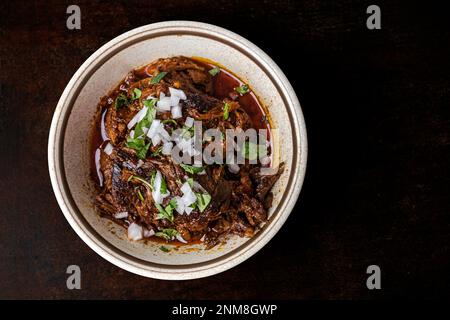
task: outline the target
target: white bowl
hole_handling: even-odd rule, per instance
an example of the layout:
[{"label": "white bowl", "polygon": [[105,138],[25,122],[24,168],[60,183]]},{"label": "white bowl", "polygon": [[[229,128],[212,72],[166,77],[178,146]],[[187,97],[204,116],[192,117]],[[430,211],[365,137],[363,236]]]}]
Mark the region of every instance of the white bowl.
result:
[{"label": "white bowl", "polygon": [[[144,26],[120,35],[103,46],[90,56],[76,72],[65,89],[55,110],[49,136],[48,153],[49,168],[52,184],[58,203],[71,226],[84,242],[105,259],[126,270],[146,277],[175,280],[199,278],[222,272],[244,261],[264,246],[278,231],[289,215],[299,195],[306,170],[307,148],[306,130],[300,105],[292,87],[278,66],[263,52],[253,44],[236,34],[219,27],[203,23],[184,21],[170,21]],[[198,245],[191,245],[169,253],[162,252],[158,243],[129,242],[126,238],[125,230],[106,219],[99,217],[94,208],[93,201],[95,195],[93,183],[90,178],[90,132],[99,99],[110,91],[130,70],[159,58],[179,55],[206,58],[225,66],[250,85],[260,100],[267,108],[274,128],[278,129],[280,140],[274,145],[281,161],[286,162],[286,168],[273,189],[274,199],[268,222],[252,239],[233,237],[224,245],[208,250]]]}]

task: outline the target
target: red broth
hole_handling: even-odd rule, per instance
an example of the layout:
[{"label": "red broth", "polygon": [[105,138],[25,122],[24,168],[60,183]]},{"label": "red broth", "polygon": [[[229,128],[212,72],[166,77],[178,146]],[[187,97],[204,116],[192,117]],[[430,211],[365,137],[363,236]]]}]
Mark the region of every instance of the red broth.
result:
[{"label": "red broth", "polygon": [[[221,70],[212,80],[212,95],[219,99],[230,98],[230,94],[235,93],[235,88],[245,84],[243,81],[226,69],[210,62],[207,62],[200,58],[192,58],[197,62],[204,65],[207,69],[211,69],[217,67]],[[265,112],[263,107],[254,93],[252,91],[242,96],[238,96],[236,99],[249,116],[255,129],[266,129],[268,132],[268,138],[270,138],[269,132],[270,128],[268,117]]]}]

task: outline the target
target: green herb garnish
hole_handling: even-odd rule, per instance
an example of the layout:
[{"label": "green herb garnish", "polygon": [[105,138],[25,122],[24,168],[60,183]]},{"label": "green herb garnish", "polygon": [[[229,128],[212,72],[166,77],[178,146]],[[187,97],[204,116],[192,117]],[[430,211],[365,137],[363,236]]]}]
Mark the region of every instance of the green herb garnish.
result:
[{"label": "green herb garnish", "polygon": [[175,125],[177,125],[177,122],[173,119],[167,119],[162,121],[163,124],[172,123]]},{"label": "green herb garnish", "polygon": [[155,151],[151,153],[151,156],[154,157],[158,156],[162,152],[162,148],[164,147],[160,146],[155,150]]},{"label": "green herb garnish", "polygon": [[173,198],[165,208],[161,205],[159,204],[155,204],[158,210],[158,214],[157,219],[166,219],[170,221],[171,222],[173,222],[174,219],[173,210],[176,209],[177,205],[175,198]]},{"label": "green herb garnish", "polygon": [[156,99],[151,98],[153,99],[145,99],[143,102],[144,105],[148,107],[154,107],[156,103],[159,100],[155,98]]},{"label": "green herb garnish", "polygon": [[156,117],[156,113],[155,104],[157,100],[155,99],[151,99],[153,100],[146,100],[143,102],[144,104],[148,109],[146,114],[144,118],[136,125],[135,130],[134,137],[138,138],[139,137],[144,134],[144,128],[150,128],[151,124],[155,118]]},{"label": "green herb garnish", "polygon": [[154,189],[154,187],[156,175],[157,172],[155,171],[154,170],[151,174],[150,183],[152,192]]},{"label": "green herb garnish", "polygon": [[126,144],[127,147],[135,150],[139,159],[145,159],[149,148],[151,144],[145,142],[144,128],[148,129],[156,116],[156,110],[154,106],[156,102],[156,99],[146,100],[145,99],[144,104],[148,109],[145,116],[136,126],[134,130],[134,138],[128,137]]},{"label": "green herb garnish", "polygon": [[224,120],[228,120],[229,116],[229,110],[231,106],[229,105],[231,104],[225,103],[223,109],[224,110],[223,113],[223,118]]},{"label": "green herb garnish", "polygon": [[194,134],[194,130],[195,130],[194,126],[191,127],[183,126],[181,134],[181,137],[184,138],[186,137],[191,138]]},{"label": "green herb garnish", "polygon": [[163,229],[162,231],[155,233],[155,236],[162,238],[168,241],[175,239],[175,237],[179,235],[178,231],[174,229]]},{"label": "green herb garnish", "polygon": [[188,178],[187,177],[186,181],[192,189],[194,182],[194,181],[192,177]]},{"label": "green herb garnish", "polygon": [[266,148],[262,145],[258,145],[254,143],[247,141],[246,141],[241,152],[243,157],[249,160],[255,160],[262,156],[264,156],[266,152]]},{"label": "green herb garnish", "polygon": [[249,88],[247,84],[243,84],[245,85],[242,85],[238,87],[237,87],[233,89],[241,95],[243,95],[249,92]]},{"label": "green herb garnish", "polygon": [[187,172],[192,174],[196,174],[201,172],[205,169],[202,167],[198,167],[190,165],[184,164],[180,164],[181,167]]},{"label": "green herb garnish", "polygon": [[139,159],[145,159],[149,148],[151,144],[150,142],[146,144],[141,149],[137,150],[137,155]]},{"label": "green herb garnish", "polygon": [[114,104],[115,109],[116,111],[123,107],[124,106],[128,105],[128,100],[125,94],[121,93],[116,97]]},{"label": "green herb garnish", "polygon": [[168,253],[166,252],[170,252],[170,249],[164,246],[160,246],[159,250],[160,249],[162,251]]},{"label": "green herb garnish", "polygon": [[135,180],[139,181],[145,185],[145,186],[151,190],[153,189],[153,188],[150,183],[143,178],[138,176],[132,175],[128,178],[127,182],[128,181]]},{"label": "green herb garnish", "polygon": [[140,190],[137,190],[137,193],[139,198],[143,203],[145,200]]},{"label": "green herb garnish", "polygon": [[160,72],[159,74],[155,76],[151,79],[150,84],[155,84],[159,83],[162,78],[164,78],[164,76],[168,73],[166,72]]},{"label": "green herb garnish", "polygon": [[162,195],[163,193],[163,195],[167,193],[167,187],[166,182],[163,176],[162,175],[161,173],[161,184],[160,191]]},{"label": "green herb garnish", "polygon": [[214,68],[209,70],[208,72],[213,76],[217,75],[220,71],[220,70],[217,66],[215,67]]},{"label": "green herb garnish", "polygon": [[[164,178],[160,172],[161,176],[161,183],[160,190],[161,194],[166,194],[167,192],[167,187],[166,182]],[[156,190],[155,189],[155,183],[157,171],[153,171],[151,174],[150,183],[152,191]]]},{"label": "green herb garnish", "polygon": [[139,122],[136,126],[134,130],[134,138],[130,138],[133,139],[138,139],[145,140],[144,132],[144,128],[147,128],[148,130],[148,124],[143,118],[143,120]]},{"label": "green herb garnish", "polygon": [[158,210],[157,220],[158,219],[166,219],[170,221],[171,222],[173,222],[174,216],[173,218],[173,213],[166,211],[161,205],[156,203],[155,205]]},{"label": "green herb garnish", "polygon": [[126,147],[136,150],[136,153],[139,159],[145,159],[149,148],[151,144],[149,143],[146,144],[144,139],[140,137],[136,138],[127,137]]},{"label": "green herb garnish", "polygon": [[127,140],[126,145],[127,147],[132,149],[139,150],[145,146],[145,140],[141,138],[134,138],[128,137]]},{"label": "green herb garnish", "polygon": [[148,107],[154,107],[156,103],[159,100],[157,99],[147,99],[143,101],[143,104]]},{"label": "green herb garnish", "polygon": [[211,201],[211,195],[208,194],[196,193],[195,194],[197,198],[196,204],[200,212],[203,212],[209,204]]},{"label": "green herb garnish", "polygon": [[115,100],[114,103],[115,110],[118,110],[123,107],[128,105],[132,102],[140,98],[142,94],[142,92],[140,89],[136,88],[133,89],[133,90],[131,99],[128,99],[126,95],[124,93],[120,93]]},{"label": "green herb garnish", "polygon": [[131,100],[132,101],[136,100],[140,98],[142,94],[142,91],[140,89],[136,88],[134,88],[133,91],[132,95]]}]

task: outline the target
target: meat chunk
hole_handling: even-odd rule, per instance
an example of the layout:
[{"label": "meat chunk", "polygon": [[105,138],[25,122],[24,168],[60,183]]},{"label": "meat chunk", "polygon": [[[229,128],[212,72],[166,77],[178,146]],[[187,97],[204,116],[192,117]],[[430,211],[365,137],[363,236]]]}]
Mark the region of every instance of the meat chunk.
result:
[{"label": "meat chunk", "polygon": [[272,175],[262,175],[260,172],[260,168],[257,167],[251,170],[250,174],[256,185],[256,196],[260,201],[264,201],[267,194],[271,189],[283,171],[286,164],[281,163],[276,174]]},{"label": "meat chunk", "polygon": [[218,106],[222,106],[223,104],[220,100],[208,95],[200,93],[188,93],[187,95],[187,99],[182,102],[182,106],[185,108],[189,109],[193,109],[197,110],[201,112],[204,112]]},{"label": "meat chunk", "polygon": [[263,205],[255,198],[252,198],[245,194],[240,195],[240,200],[239,211],[244,212],[248,221],[252,226],[256,226],[263,222],[267,221],[267,212]]},{"label": "meat chunk", "polygon": [[204,70],[193,69],[189,69],[187,70],[189,75],[192,79],[193,82],[197,84],[201,83],[202,84],[206,84],[209,79],[209,78],[208,74],[204,72]]}]

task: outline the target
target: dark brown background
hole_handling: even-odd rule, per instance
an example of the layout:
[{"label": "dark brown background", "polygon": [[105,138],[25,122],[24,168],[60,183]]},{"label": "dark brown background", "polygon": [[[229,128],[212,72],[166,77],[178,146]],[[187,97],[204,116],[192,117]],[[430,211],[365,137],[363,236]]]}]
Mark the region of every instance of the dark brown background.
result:
[{"label": "dark brown background", "polygon": [[[0,96],[0,298],[164,298],[212,299],[275,298],[419,298],[448,297],[450,260],[449,253],[449,149],[450,145],[449,96],[449,28],[445,9],[424,4],[412,5],[410,1],[375,2],[382,8],[382,30],[370,31],[365,26],[367,6],[373,1],[227,1],[76,1],[82,12],[82,30],[67,31],[65,10],[70,3],[50,1],[0,2],[0,47],[1,51]],[[98,256],[79,239],[64,218],[53,195],[47,171],[47,138],[52,114],[61,93],[76,69],[99,47],[116,36],[135,27],[155,22],[176,19],[196,20],[212,23],[237,32],[259,46],[279,64],[294,86],[303,107],[309,136],[310,154],[305,184],[295,210],[277,236],[255,256],[231,270],[209,278],[182,282],[170,282],[142,278],[115,267]],[[382,291],[368,291],[365,285],[366,267],[377,263],[382,269]],[[78,264],[82,270],[82,290],[67,291],[65,270],[69,264]]]}]

